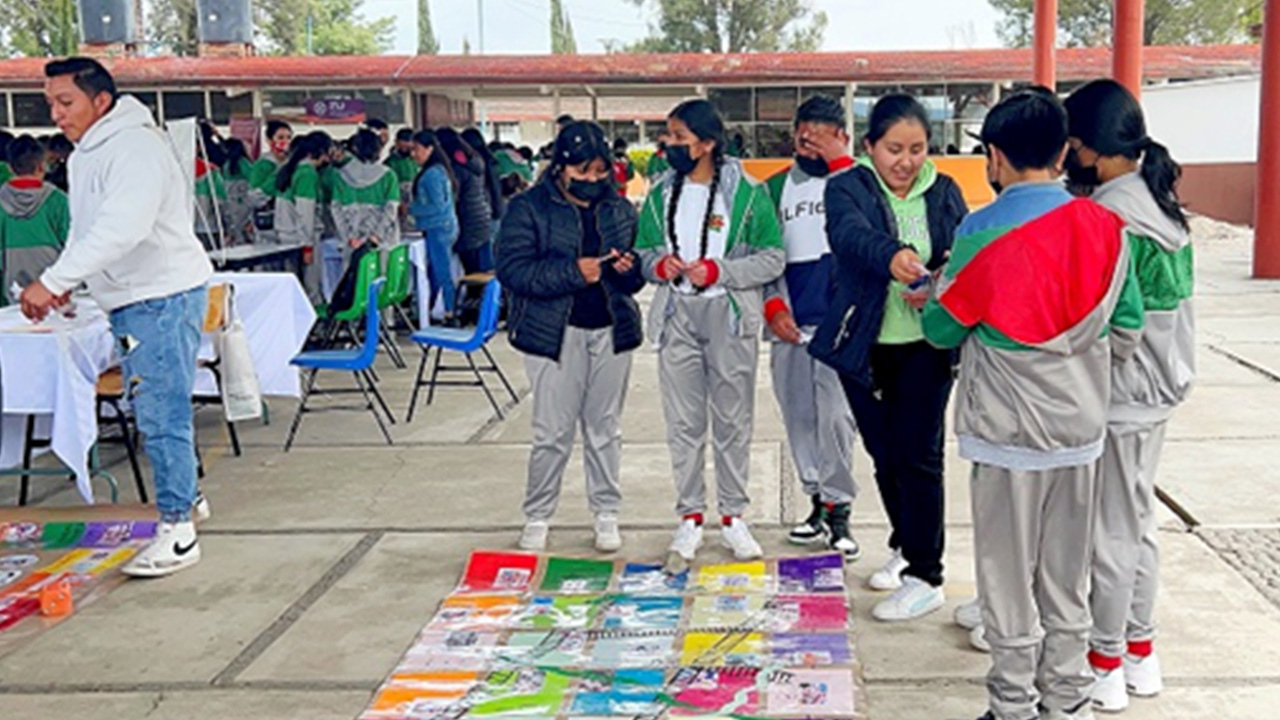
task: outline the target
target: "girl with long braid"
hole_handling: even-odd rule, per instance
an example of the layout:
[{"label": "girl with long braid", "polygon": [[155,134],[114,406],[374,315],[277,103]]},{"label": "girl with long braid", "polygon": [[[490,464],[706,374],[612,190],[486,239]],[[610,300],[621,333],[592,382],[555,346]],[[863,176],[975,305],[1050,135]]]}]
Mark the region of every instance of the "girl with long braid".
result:
[{"label": "girl with long braid", "polygon": [[742,517],[749,504],[747,485],[759,340],[763,327],[763,286],[781,276],[785,266],[785,253],[776,211],[765,186],[746,175],[740,162],[728,156],[723,121],[709,101],[695,100],[680,104],[668,117],[667,159],[673,169],[658,178],[641,213],[637,245],[646,279],[659,285],[647,327],[659,350],[659,377],[681,521],[669,551],[685,561],[692,560],[702,543],[706,495],[704,476],[706,437],[710,423],[723,542],[739,560],[761,557],[762,551]]}]

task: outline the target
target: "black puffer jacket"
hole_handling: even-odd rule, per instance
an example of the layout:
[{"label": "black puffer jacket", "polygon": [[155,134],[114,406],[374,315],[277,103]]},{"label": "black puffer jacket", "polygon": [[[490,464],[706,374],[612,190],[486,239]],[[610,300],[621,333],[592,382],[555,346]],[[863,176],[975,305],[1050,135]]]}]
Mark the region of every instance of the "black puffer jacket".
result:
[{"label": "black puffer jacket", "polygon": [[[900,240],[895,215],[873,170],[863,167],[856,167],[830,179],[825,190],[826,222],[829,243],[836,261],[835,290],[827,315],[809,345],[809,354],[866,387],[874,387],[870,364],[870,353],[880,334],[891,277],[889,269],[893,257],[899,250],[911,248]],[[930,272],[939,268],[946,262],[957,227],[969,212],[958,185],[949,177],[940,173],[934,184],[924,195],[931,245]]]},{"label": "black puffer jacket", "polygon": [[[509,294],[509,340],[518,350],[559,361],[563,337],[573,306],[575,293],[588,286],[578,267],[583,232],[579,209],[568,202],[550,177],[545,176],[534,187],[510,200],[495,248],[497,276]],[[642,343],[643,333],[638,305],[632,296],[645,286],[638,262],[629,273],[619,274],[606,265],[601,281],[609,304],[615,352],[631,351]],[[601,256],[614,249],[632,253],[637,230],[637,214],[629,202],[613,194],[596,206],[597,225],[601,238]]]},{"label": "black puffer jacket", "polygon": [[472,156],[466,164],[453,161],[454,173],[458,182],[457,211],[459,223],[459,235],[455,245],[457,251],[473,251],[484,247],[491,242],[493,217],[492,216],[484,164],[480,158]]}]

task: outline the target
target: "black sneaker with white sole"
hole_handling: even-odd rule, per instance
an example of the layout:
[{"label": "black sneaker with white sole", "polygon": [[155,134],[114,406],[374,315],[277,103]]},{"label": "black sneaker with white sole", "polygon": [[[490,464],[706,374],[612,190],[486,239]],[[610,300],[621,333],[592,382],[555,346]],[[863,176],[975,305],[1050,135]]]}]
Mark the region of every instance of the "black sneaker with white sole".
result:
[{"label": "black sneaker with white sole", "polygon": [[860,546],[852,537],[849,525],[852,511],[850,503],[838,503],[827,507],[824,520],[829,540],[829,547],[841,553],[846,561],[853,561],[858,559],[861,554]]},{"label": "black sneaker with white sole", "polygon": [[800,524],[794,527],[788,534],[788,541],[793,544],[800,545],[812,545],[826,542],[827,536],[827,530],[823,523],[824,507],[819,495],[811,495],[812,511],[808,518]]}]

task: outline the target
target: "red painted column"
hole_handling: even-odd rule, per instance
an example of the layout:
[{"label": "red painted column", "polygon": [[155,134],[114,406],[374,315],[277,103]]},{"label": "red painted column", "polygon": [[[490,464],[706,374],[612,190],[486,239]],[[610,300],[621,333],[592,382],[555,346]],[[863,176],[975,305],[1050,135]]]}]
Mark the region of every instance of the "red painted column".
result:
[{"label": "red painted column", "polygon": [[1264,24],[1262,77],[1261,82],[1261,113],[1258,150],[1253,268],[1253,277],[1264,279],[1280,279],[1280,120],[1280,54],[1280,0],[1267,0]]},{"label": "red painted column", "polygon": [[1128,88],[1137,97],[1141,96],[1144,36],[1144,0],[1115,0],[1114,7],[1113,52],[1113,78]]},{"label": "red painted column", "polygon": [[1035,9],[1034,40],[1034,83],[1056,91],[1056,27],[1059,15],[1058,0],[1036,0]]}]

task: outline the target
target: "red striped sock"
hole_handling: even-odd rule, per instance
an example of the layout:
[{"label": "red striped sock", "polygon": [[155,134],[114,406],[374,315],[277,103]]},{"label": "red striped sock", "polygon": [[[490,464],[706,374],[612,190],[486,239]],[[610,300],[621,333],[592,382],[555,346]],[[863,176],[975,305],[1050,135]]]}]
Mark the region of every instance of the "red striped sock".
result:
[{"label": "red striped sock", "polygon": [[1149,657],[1153,651],[1153,641],[1148,640],[1146,641],[1129,641],[1127,648],[1128,654],[1138,657],[1143,658]]},{"label": "red striped sock", "polygon": [[1111,657],[1099,654],[1091,649],[1088,654],[1088,661],[1093,668],[1104,672],[1111,672],[1121,667],[1122,663],[1122,658],[1118,657]]}]

